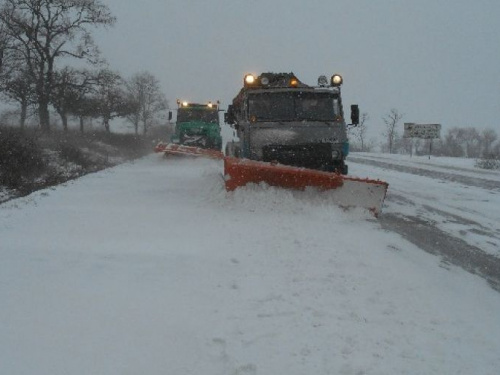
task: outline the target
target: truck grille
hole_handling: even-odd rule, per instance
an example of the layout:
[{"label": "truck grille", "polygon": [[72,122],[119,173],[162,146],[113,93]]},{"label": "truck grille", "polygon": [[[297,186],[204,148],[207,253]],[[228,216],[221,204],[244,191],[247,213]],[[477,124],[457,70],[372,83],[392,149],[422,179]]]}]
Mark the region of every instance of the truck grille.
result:
[{"label": "truck grille", "polygon": [[325,143],[317,143],[319,144],[296,145],[269,145],[263,147],[263,161],[270,162],[275,161],[282,164],[308,168],[317,169],[326,169],[332,162],[331,152],[332,152],[331,144]]}]

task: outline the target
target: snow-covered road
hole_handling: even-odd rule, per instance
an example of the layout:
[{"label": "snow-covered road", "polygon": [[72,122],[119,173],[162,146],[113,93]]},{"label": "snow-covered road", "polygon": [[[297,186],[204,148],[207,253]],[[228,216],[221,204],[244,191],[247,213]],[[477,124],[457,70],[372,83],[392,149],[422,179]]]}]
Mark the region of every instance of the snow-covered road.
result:
[{"label": "snow-covered road", "polygon": [[387,229],[398,232],[429,252],[442,255],[444,260],[460,266],[472,272],[480,274],[490,281],[495,288],[500,290],[500,210],[500,172],[495,170],[482,170],[474,167],[474,160],[457,158],[432,158],[403,155],[369,154],[357,153],[350,158],[354,169],[359,173],[375,174],[382,179],[391,182],[381,223]]},{"label": "snow-covered road", "polygon": [[[0,205],[0,374],[8,374],[260,374],[496,374],[500,365],[500,296],[484,280],[457,267],[442,267],[440,258],[427,253],[394,232],[383,229],[381,222],[361,210],[341,211],[319,193],[294,193],[273,188],[253,187],[226,193],[223,186],[221,162],[208,160],[163,159],[155,155]],[[406,177],[395,171],[387,179],[397,195]],[[363,171],[360,163],[350,169],[363,177],[387,178]],[[386,209],[391,215],[401,203],[390,200]],[[433,179],[424,179],[429,196],[435,188]],[[495,218],[489,209],[480,221],[482,225]],[[453,184],[441,184],[445,190]]]}]

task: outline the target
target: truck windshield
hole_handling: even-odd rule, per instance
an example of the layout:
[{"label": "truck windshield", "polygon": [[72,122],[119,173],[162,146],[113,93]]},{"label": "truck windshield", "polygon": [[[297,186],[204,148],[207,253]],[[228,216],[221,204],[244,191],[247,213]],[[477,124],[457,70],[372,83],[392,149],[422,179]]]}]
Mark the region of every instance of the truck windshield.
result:
[{"label": "truck windshield", "polygon": [[217,123],[219,122],[217,109],[197,108],[179,108],[177,115],[177,122],[187,122],[196,121],[212,123]]},{"label": "truck windshield", "polygon": [[249,117],[254,121],[302,121],[306,120],[313,121],[333,121],[339,114],[340,108],[337,101],[332,94],[302,92],[298,91],[293,92],[263,93],[252,94],[248,99],[249,109]]}]

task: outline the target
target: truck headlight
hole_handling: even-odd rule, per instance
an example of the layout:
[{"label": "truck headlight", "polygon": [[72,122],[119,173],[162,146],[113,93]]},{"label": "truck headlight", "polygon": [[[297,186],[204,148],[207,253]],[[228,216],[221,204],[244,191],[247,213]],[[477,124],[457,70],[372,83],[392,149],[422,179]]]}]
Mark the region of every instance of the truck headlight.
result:
[{"label": "truck headlight", "polygon": [[343,80],[342,76],[338,74],[333,74],[331,78],[331,85],[334,86],[338,86],[342,85],[343,81]]},{"label": "truck headlight", "polygon": [[331,156],[332,154],[332,159],[339,159],[341,154],[340,155],[340,151],[336,150],[332,150]]},{"label": "truck headlight", "polygon": [[256,77],[254,75],[250,74],[246,74],[244,78],[244,81],[245,85],[251,85],[255,83],[256,79]]}]

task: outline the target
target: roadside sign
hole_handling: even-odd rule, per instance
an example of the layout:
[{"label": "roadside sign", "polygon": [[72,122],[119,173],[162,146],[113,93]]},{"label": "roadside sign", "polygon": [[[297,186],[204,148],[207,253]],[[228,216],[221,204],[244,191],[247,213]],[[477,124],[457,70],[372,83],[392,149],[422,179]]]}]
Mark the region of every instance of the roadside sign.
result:
[{"label": "roadside sign", "polygon": [[408,123],[404,123],[404,133],[403,138],[416,138],[429,139],[440,138],[441,124],[422,124]]}]

